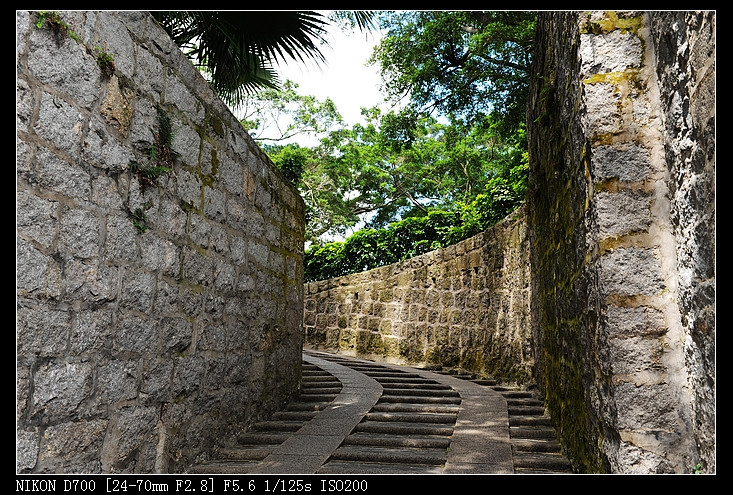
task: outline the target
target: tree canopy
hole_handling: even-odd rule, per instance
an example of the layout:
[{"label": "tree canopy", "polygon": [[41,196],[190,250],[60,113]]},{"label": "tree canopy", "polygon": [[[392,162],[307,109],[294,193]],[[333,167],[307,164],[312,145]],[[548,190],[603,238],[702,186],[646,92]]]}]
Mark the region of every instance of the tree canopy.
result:
[{"label": "tree canopy", "polygon": [[[536,15],[532,12],[418,11],[379,12],[335,11],[327,17],[317,12],[162,12],[155,15],[195,62],[208,71],[214,87],[226,102],[240,109],[242,122],[288,179],[299,189],[306,205],[306,236],[305,271],[307,280],[327,278],[390,263],[459,241],[486,229],[515,209],[524,200],[528,168],[524,119]],[[385,95],[396,105],[390,110],[363,108],[364,123],[346,126],[333,102],[299,94],[295,83],[279,80],[273,65],[284,58],[324,60],[319,48],[328,22],[363,29],[378,27],[384,35],[370,61],[381,70]],[[318,136],[317,145],[303,147],[291,141],[297,135]],[[356,226],[364,227],[348,236]]]},{"label": "tree canopy", "polygon": [[537,13],[521,11],[401,11],[396,12],[381,12],[377,17],[380,27],[385,34],[372,60],[380,67],[386,93],[395,100],[408,99],[419,111],[437,112],[463,119],[479,126],[487,113],[502,116],[503,131],[510,133],[524,120],[529,74]]}]

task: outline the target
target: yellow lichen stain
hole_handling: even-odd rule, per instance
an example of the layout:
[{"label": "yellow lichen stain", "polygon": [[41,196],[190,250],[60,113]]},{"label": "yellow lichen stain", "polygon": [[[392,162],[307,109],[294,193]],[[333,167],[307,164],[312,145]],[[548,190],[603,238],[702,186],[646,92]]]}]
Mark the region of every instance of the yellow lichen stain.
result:
[{"label": "yellow lichen stain", "polygon": [[626,83],[637,81],[639,77],[639,69],[631,68],[626,70],[617,72],[601,73],[595,74],[581,81],[585,84],[608,83],[617,86]]},{"label": "yellow lichen stain", "polygon": [[601,20],[593,21],[588,17],[585,23],[581,28],[581,34],[603,34],[618,30],[623,33],[637,33],[643,24],[643,16],[625,17],[620,17],[616,11],[605,11],[606,18]]},{"label": "yellow lichen stain", "polygon": [[109,80],[107,87],[107,93],[101,107],[101,112],[105,117],[114,127],[118,129],[123,136],[127,137],[131,123],[133,112],[132,103],[134,96],[132,90],[120,86],[118,78],[113,75]]}]

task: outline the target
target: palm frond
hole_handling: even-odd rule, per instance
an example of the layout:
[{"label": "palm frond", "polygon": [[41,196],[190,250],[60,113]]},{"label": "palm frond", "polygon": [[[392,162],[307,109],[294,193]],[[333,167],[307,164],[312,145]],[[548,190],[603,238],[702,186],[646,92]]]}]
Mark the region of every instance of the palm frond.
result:
[{"label": "palm frond", "polygon": [[264,87],[275,88],[279,83],[273,64],[284,61],[288,58],[301,61],[312,59],[319,63],[325,60],[318,45],[325,39],[327,21],[317,12],[265,11],[160,11],[152,13],[177,45],[182,48],[195,64],[209,73],[215,90],[228,102],[235,102],[247,93]]}]

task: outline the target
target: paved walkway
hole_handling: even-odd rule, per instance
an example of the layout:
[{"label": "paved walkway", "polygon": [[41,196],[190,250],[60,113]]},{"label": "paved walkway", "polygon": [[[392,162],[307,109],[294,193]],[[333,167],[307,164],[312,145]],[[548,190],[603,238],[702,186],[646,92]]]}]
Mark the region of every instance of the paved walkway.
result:
[{"label": "paved walkway", "polygon": [[313,473],[326,462],[334,450],[341,444],[343,440],[371,409],[381,396],[382,388],[377,381],[345,366],[312,356],[304,354],[303,359],[332,374],[340,380],[343,388],[340,393],[327,408],[320,412],[263,460],[252,472],[272,474],[283,473]]},{"label": "paved walkway", "polygon": [[570,464],[563,455],[541,401],[528,392],[503,387],[493,383],[411,367],[394,365],[307,350],[303,354],[304,365],[309,367],[299,405],[294,404],[238,439],[238,444],[222,449],[219,457],[192,467],[191,473],[231,474],[236,473],[267,474],[378,474],[423,473],[468,474],[571,473]]},{"label": "paved walkway", "polygon": [[[326,461],[343,440],[374,406],[382,394],[382,386],[375,380],[346,366],[304,353],[304,359],[337,377],[343,385],[341,392],[333,402],[267,456],[252,472],[272,474],[281,473],[315,473]],[[460,394],[462,401],[452,437],[447,461],[444,469],[444,473],[514,473],[506,400],[496,391],[472,382],[449,376],[415,369],[410,370],[450,386]]]}]

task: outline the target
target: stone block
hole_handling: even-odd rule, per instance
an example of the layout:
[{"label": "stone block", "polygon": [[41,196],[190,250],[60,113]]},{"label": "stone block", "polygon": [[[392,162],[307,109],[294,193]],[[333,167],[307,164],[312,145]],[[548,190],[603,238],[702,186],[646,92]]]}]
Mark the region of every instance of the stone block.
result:
[{"label": "stone block", "polygon": [[592,169],[595,180],[602,180],[614,178],[626,182],[642,181],[648,177],[651,172],[651,159],[649,150],[642,145],[634,144],[625,144],[610,146],[599,146],[593,149],[591,160]]},{"label": "stone block", "polygon": [[599,227],[599,237],[603,239],[609,237],[617,237],[646,231],[651,224],[651,206],[652,198],[647,194],[623,190],[616,193],[600,192],[595,197],[596,206],[595,210],[597,215]]},{"label": "stone block", "polygon": [[633,32],[622,32],[618,29],[609,32],[600,34],[581,34],[579,54],[581,61],[581,77],[586,78],[596,74],[601,74],[624,71],[631,68],[639,69],[641,65],[643,52],[642,40]]},{"label": "stone block", "polygon": [[664,286],[659,255],[655,249],[623,248],[609,253],[601,257],[599,270],[600,286],[602,293],[606,295],[620,295],[627,296],[644,295],[648,296],[661,295]]},{"label": "stone block", "polygon": [[623,117],[620,111],[622,101],[620,93],[615,85],[602,82],[585,85],[585,93],[586,97],[584,101],[586,108],[584,115],[584,120],[590,136],[598,136],[620,132],[623,127]]},{"label": "stone block", "polygon": [[91,180],[88,170],[77,163],[70,163],[57,155],[53,154],[46,148],[40,147],[34,156],[32,168],[29,174],[28,181],[45,189],[63,194],[67,197],[87,201],[91,194]]},{"label": "stone block", "polygon": [[52,362],[41,364],[35,372],[32,399],[32,410],[35,421],[41,422],[58,423],[75,419],[85,415],[84,407],[88,402],[93,390],[93,376],[92,363],[68,362]]}]

